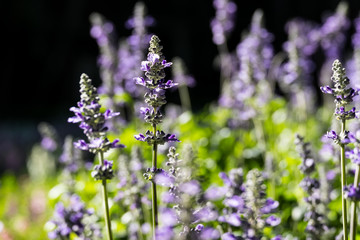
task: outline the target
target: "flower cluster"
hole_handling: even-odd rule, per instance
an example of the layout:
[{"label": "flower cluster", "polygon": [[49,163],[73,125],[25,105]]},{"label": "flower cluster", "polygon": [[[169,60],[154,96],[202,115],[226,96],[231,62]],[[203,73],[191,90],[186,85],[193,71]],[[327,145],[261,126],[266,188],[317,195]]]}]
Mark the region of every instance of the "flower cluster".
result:
[{"label": "flower cluster", "polygon": [[93,210],[86,209],[84,204],[77,195],[71,195],[69,201],[69,206],[67,209],[62,202],[57,203],[55,208],[55,212],[53,218],[49,223],[53,225],[54,229],[47,234],[50,239],[69,239],[71,233],[73,233],[78,237],[85,240],[96,239],[101,239],[102,237],[101,231],[99,226],[95,223],[87,223],[86,218],[93,214]]},{"label": "flower cluster", "polygon": [[[165,80],[165,73],[164,69],[171,66],[172,63],[166,61],[161,52],[162,48],[160,44],[160,39],[155,35],[151,37],[149,51],[146,61],[141,62],[141,70],[145,72],[146,78],[138,77],[134,79],[136,84],[146,87],[149,90],[144,94],[145,102],[150,106],[147,108],[142,108],[140,112],[144,115],[144,120],[154,126],[162,122],[163,116],[159,109],[166,103],[165,96],[165,90],[178,85],[171,80]],[[162,131],[153,132],[149,130],[145,134],[141,134],[134,136],[137,140],[146,142],[151,145],[154,144],[162,144],[169,142],[179,141],[174,134],[166,134]]]},{"label": "flower cluster", "polygon": [[234,21],[236,14],[237,8],[236,4],[232,1],[224,0],[214,0],[213,5],[216,10],[216,15],[214,19],[212,19],[210,25],[212,30],[213,36],[213,41],[216,45],[220,45],[225,43],[228,37],[228,36],[232,31],[235,25],[234,26]]},{"label": "flower cluster", "polygon": [[100,112],[101,105],[99,103],[99,97],[97,93],[97,89],[92,85],[92,82],[86,74],[82,74],[80,78],[80,86],[81,100],[77,103],[78,107],[74,107],[70,108],[70,111],[74,112],[75,116],[68,119],[68,122],[75,123],[80,123],[80,127],[88,138],[89,142],[87,142],[84,140],[80,140],[74,143],[76,147],[83,150],[87,150],[93,153],[105,152],[111,148],[122,148],[126,146],[120,144],[118,139],[113,140],[115,141],[110,141],[105,137],[107,129],[105,125],[105,121],[119,115],[119,113],[107,110],[103,113]]},{"label": "flower cluster", "polygon": [[331,78],[334,83],[334,87],[332,88],[329,86],[323,86],[320,88],[322,92],[327,94],[331,94],[335,97],[335,101],[336,105],[335,112],[334,114],[338,120],[347,120],[355,118],[356,114],[356,110],[355,107],[348,111],[345,110],[345,108],[348,104],[352,102],[354,97],[358,95],[358,90],[352,89],[354,88],[349,87],[350,80],[347,78],[345,70],[339,60],[335,60],[333,64],[332,71],[333,69],[333,74]]},{"label": "flower cluster", "polygon": [[95,165],[93,171],[91,172],[91,176],[96,180],[108,180],[113,178],[114,177],[113,168],[112,170],[113,162],[111,161],[109,161],[105,159],[102,165],[101,164],[97,165]]},{"label": "flower cluster", "polygon": [[346,39],[345,32],[350,26],[350,22],[346,15],[347,15],[348,7],[347,3],[342,1],[339,4],[334,14],[329,16],[325,19],[323,24],[320,29],[321,39],[320,44],[325,53],[327,59],[339,58]]},{"label": "flower cluster", "polygon": [[256,169],[254,169],[249,171],[246,177],[246,182],[244,183],[245,189],[243,196],[244,201],[245,205],[244,214],[244,218],[248,221],[243,228],[244,234],[244,239],[258,238],[260,239],[263,233],[263,229],[267,226],[273,227],[278,225],[282,221],[277,216],[271,215],[266,217],[266,215],[275,211],[278,206],[278,202],[268,198],[266,198],[266,187],[264,184],[264,179],[262,175],[262,172]]},{"label": "flower cluster", "polygon": [[[263,26],[263,13],[261,10],[257,10],[253,16],[249,33],[245,35],[243,39],[237,47],[236,56],[239,63],[231,79],[230,84],[226,85],[219,101],[220,105],[230,108],[234,111],[234,116],[228,124],[232,127],[236,127],[248,120],[252,118],[256,115],[255,106],[262,105],[270,99],[271,95],[271,91],[269,91],[272,87],[269,81],[268,76],[271,61],[273,57],[273,48],[271,43],[273,39],[273,35],[266,30]],[[254,100],[256,102],[250,102]]]},{"label": "flower cluster", "polygon": [[[315,68],[315,64],[312,60],[311,57],[317,49],[319,44],[320,35],[318,26],[314,23],[298,18],[288,22],[285,27],[288,34],[288,41],[283,44],[283,48],[289,59],[281,66],[281,72],[282,74],[281,79],[282,87],[287,90],[295,106],[298,106],[306,109],[306,106],[302,106],[299,99],[305,94],[309,95],[308,99],[315,99],[313,88],[313,72]],[[306,103],[306,105],[312,105],[307,103]]]},{"label": "flower cluster", "polygon": [[179,239],[183,240],[188,239],[199,239],[199,235],[203,229],[203,225],[199,223],[195,210],[197,206],[195,204],[201,190],[199,182],[192,179],[192,175],[193,170],[191,166],[193,158],[193,153],[191,145],[184,145],[183,154],[183,159],[178,159],[179,155],[176,151],[176,147],[169,147],[168,160],[165,165],[170,166],[169,171],[170,176],[174,179],[173,183],[170,185],[169,192],[163,195],[163,201],[172,204],[176,214],[177,221],[181,226],[181,230],[179,234]]},{"label": "flower cluster", "polygon": [[308,223],[306,228],[306,232],[308,233],[307,239],[325,239],[324,233],[329,232],[329,228],[325,222],[325,214],[320,210],[323,209],[323,204],[321,200],[320,184],[318,180],[312,177],[312,175],[315,171],[315,161],[311,155],[311,152],[309,143],[305,142],[303,137],[299,135],[296,135],[295,143],[299,154],[302,159],[302,163],[300,167],[301,172],[306,176],[300,184],[301,186],[308,195],[305,199],[307,206],[308,210],[305,214],[305,218],[304,220]]},{"label": "flower cluster", "polygon": [[[279,205],[279,202],[270,198],[266,198],[266,188],[262,174],[259,170],[255,169],[248,171],[245,183],[243,177],[243,170],[240,168],[230,170],[229,175],[222,172],[220,175],[225,185],[224,187],[210,187],[205,193],[205,198],[213,201],[218,200],[225,196],[222,202],[225,208],[222,211],[222,215],[217,218],[219,222],[228,224],[228,229],[233,229],[240,228],[242,234],[239,236],[233,232],[226,232],[222,235],[222,239],[261,239],[264,235],[264,228],[277,226],[281,220],[276,216],[270,214],[275,212]],[[280,235],[273,238],[274,239],[281,239]]]}]

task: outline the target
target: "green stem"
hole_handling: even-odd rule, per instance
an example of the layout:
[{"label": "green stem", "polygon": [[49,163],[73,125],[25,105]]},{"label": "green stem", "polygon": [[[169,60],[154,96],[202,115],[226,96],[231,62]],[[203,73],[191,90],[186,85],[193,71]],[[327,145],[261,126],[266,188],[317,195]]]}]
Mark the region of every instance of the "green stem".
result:
[{"label": "green stem", "polygon": [[191,105],[190,96],[188,88],[184,83],[183,85],[179,86],[179,91],[181,104],[182,106],[183,112],[187,111],[191,111]]},{"label": "green stem", "polygon": [[[343,238],[344,240],[348,240],[347,218],[347,203],[345,198],[344,197],[344,186],[346,186],[346,178],[345,159],[345,145],[343,144],[341,144],[341,156],[340,160],[341,168],[341,186],[342,196],[341,194],[342,200],[342,210],[343,230]],[[341,125],[341,133],[344,134],[345,132],[345,124],[346,120],[344,119],[343,118]]]},{"label": "green stem", "polygon": [[[106,182],[105,178],[103,181],[102,179],[102,193],[104,202],[105,218],[105,222],[107,234],[107,239],[109,240],[113,240],[111,228],[111,223],[109,211],[108,198]],[[99,153],[99,157],[100,165],[103,165],[104,161],[103,153],[101,150]]]},{"label": "green stem", "polygon": [[254,118],[253,117],[253,121],[255,128],[255,134],[257,139],[258,145],[261,151],[261,153],[265,163],[265,170],[271,182],[269,191],[270,193],[270,197],[275,198],[275,188],[276,184],[275,177],[273,173],[274,172],[273,167],[273,159],[271,155],[267,150],[267,146],[266,141],[265,132],[264,128],[263,123],[260,119]]},{"label": "green stem", "polygon": [[[158,214],[157,201],[157,197],[156,184],[154,180],[152,180],[152,213],[153,231],[153,240],[156,240],[156,231],[158,224]],[[157,166],[157,144],[155,143],[153,144],[152,157],[152,168],[156,170]],[[154,139],[155,138],[156,140],[156,124],[153,124]]]},{"label": "green stem", "polygon": [[223,91],[225,86],[229,80],[228,78],[230,74],[227,69],[228,69],[226,58],[228,57],[229,51],[227,46],[226,43],[224,43],[220,45],[217,45],[220,58],[220,95]]},{"label": "green stem", "polygon": [[[352,240],[356,240],[356,236],[357,220],[356,207],[356,203],[358,202],[352,201],[351,204],[351,212],[350,229],[350,239]],[[356,169],[354,181],[354,187],[356,187],[359,185],[360,179],[360,165],[356,164]]]}]

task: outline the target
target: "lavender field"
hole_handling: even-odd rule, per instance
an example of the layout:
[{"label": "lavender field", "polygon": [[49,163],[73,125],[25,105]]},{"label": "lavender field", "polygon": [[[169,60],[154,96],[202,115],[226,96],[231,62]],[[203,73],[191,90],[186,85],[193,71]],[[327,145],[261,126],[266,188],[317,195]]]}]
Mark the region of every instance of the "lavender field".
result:
[{"label": "lavender field", "polygon": [[[80,73],[62,83],[55,81],[57,73],[49,68],[43,96],[33,96],[42,100],[38,108],[23,104],[38,117],[31,125],[38,135],[18,150],[2,142],[10,135],[4,124],[0,139],[0,197],[0,240],[72,239],[139,240],[299,240],[360,239],[359,215],[360,185],[360,113],[357,109],[360,101],[360,6],[351,2],[339,1],[330,9],[321,9],[321,17],[293,16],[282,22],[268,21],[277,12],[265,11],[270,7],[257,8],[245,18],[244,11],[248,11],[241,1],[229,0],[214,0],[203,3],[204,10],[190,32],[170,18],[166,20],[160,9],[151,8],[151,1],[126,3],[131,10],[117,19],[109,18],[99,10],[86,15],[87,37],[96,48],[97,59],[91,64],[87,58],[76,66]],[[196,30],[204,36],[189,50],[184,50]],[[67,91],[76,95],[67,99],[55,98]],[[48,111],[62,116],[55,120],[44,115]],[[53,64],[65,67],[66,60],[59,57]],[[212,44],[208,51],[199,47],[203,41]],[[31,135],[27,131],[17,130],[13,136]],[[211,17],[204,20],[207,9],[211,9]],[[25,161],[18,160],[23,152]],[[24,84],[21,91],[29,92]],[[9,103],[4,108],[13,110]],[[118,29],[120,19],[122,28]],[[51,85],[52,75],[55,83]]]}]

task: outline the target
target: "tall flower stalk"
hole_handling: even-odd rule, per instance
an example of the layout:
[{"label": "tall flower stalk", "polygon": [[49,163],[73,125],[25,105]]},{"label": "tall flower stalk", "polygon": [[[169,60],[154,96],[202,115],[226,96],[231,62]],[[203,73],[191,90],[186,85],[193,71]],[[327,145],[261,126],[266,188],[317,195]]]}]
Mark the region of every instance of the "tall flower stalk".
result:
[{"label": "tall flower stalk", "polygon": [[210,25],[213,35],[212,39],[215,45],[217,45],[218,50],[220,59],[220,94],[223,89],[225,84],[230,80],[232,70],[231,57],[227,45],[227,41],[234,28],[235,24],[235,20],[237,8],[236,4],[232,1],[226,0],[214,0],[213,5],[216,11],[215,16],[211,21]]},{"label": "tall flower stalk", "polygon": [[164,69],[171,66],[172,63],[166,61],[161,51],[163,47],[159,44],[161,39],[154,35],[151,37],[149,51],[147,57],[147,61],[143,61],[141,64],[141,70],[145,72],[145,78],[141,77],[134,78],[136,84],[141,85],[147,88],[147,91],[144,96],[145,100],[149,107],[143,107],[139,110],[144,116],[144,120],[151,125],[153,131],[149,130],[144,134],[135,135],[135,139],[146,142],[152,146],[152,166],[149,173],[147,175],[152,184],[152,211],[153,233],[153,238],[156,239],[156,229],[158,225],[158,216],[157,193],[156,181],[154,181],[155,175],[161,169],[157,169],[158,144],[159,146],[167,142],[174,142],[179,141],[174,134],[166,134],[162,131],[158,130],[158,124],[162,123],[163,116],[160,111],[160,108],[166,103],[165,96],[165,90],[178,85],[171,80],[165,80],[165,73]]},{"label": "tall flower stalk", "polygon": [[70,111],[74,112],[75,116],[68,119],[68,122],[75,123],[80,123],[79,127],[81,128],[88,139],[88,142],[82,139],[74,143],[75,147],[98,155],[100,165],[95,165],[91,175],[96,180],[100,180],[102,184],[102,193],[104,205],[105,219],[107,238],[109,240],[113,240],[112,236],[111,225],[107,192],[107,180],[109,180],[113,177],[112,162],[104,159],[104,153],[112,148],[124,148],[125,146],[119,143],[118,138],[111,142],[106,136],[106,132],[108,128],[105,125],[105,121],[120,114],[107,109],[104,113],[100,112],[101,105],[99,103],[100,98],[97,93],[97,89],[92,84],[92,82],[86,74],[82,74],[80,78],[80,86],[81,100],[77,103],[78,107],[74,107],[70,108]]},{"label": "tall flower stalk", "polygon": [[321,209],[323,209],[323,203],[321,197],[321,183],[314,177],[316,170],[316,163],[314,159],[311,154],[310,144],[308,142],[304,142],[304,138],[300,135],[296,135],[295,143],[299,154],[302,159],[302,163],[300,166],[300,170],[305,176],[305,177],[300,184],[301,186],[308,195],[305,199],[307,206],[307,211],[305,215],[305,221],[307,221],[307,226],[305,230],[307,233],[307,240],[316,239],[329,239],[331,232],[325,221],[326,221],[325,215]]},{"label": "tall flower stalk", "polygon": [[[334,114],[337,120],[339,120],[341,124],[341,131],[339,135],[335,131],[331,131],[327,133],[327,137],[333,139],[335,143],[339,145],[341,152],[340,157],[341,177],[342,199],[342,210],[343,232],[343,236],[344,240],[348,240],[347,215],[347,203],[344,194],[344,188],[346,185],[346,171],[345,167],[346,163],[345,152],[345,146],[349,141],[349,133],[346,129],[346,121],[355,118],[355,107],[348,111],[346,111],[346,106],[353,101],[353,97],[357,96],[359,92],[355,90],[349,86],[350,81],[347,77],[345,72],[345,68],[343,68],[341,62],[338,60],[334,60],[332,68],[333,74],[331,79],[334,83],[334,87],[326,86],[321,87],[321,91],[328,94],[332,94],[335,98],[335,103],[336,105]],[[350,238],[355,240],[355,235]]]}]

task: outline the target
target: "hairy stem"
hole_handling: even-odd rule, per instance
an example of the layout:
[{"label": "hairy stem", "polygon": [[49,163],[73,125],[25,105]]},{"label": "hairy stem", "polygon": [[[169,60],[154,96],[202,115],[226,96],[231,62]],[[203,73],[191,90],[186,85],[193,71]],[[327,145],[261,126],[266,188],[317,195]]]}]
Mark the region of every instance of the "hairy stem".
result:
[{"label": "hairy stem", "polygon": [[[152,213],[153,231],[153,240],[157,239],[156,238],[156,231],[158,224],[158,218],[157,199],[157,195],[156,184],[154,180],[152,182]],[[157,144],[155,143],[153,144],[152,155],[152,167],[156,172],[157,166]],[[156,124],[153,124],[154,139],[155,138],[156,140]]]},{"label": "hairy stem", "polygon": [[[346,178],[345,159],[345,145],[343,144],[341,144],[341,155],[340,159],[341,169],[341,189],[342,193],[341,198],[342,196],[342,210],[343,230],[343,238],[344,240],[348,240],[347,218],[347,204],[346,200],[344,196],[344,186],[346,186]],[[343,119],[341,125],[341,133],[344,134],[345,132],[345,126],[346,120]]]},{"label": "hairy stem", "polygon": [[[350,239],[352,240],[356,240],[356,236],[357,220],[356,207],[356,203],[357,202],[353,201],[351,203],[351,211],[350,230]],[[355,177],[354,181],[354,185],[355,187],[359,185],[360,179],[360,165],[357,164],[356,167]]]},{"label": "hairy stem", "polygon": [[[104,204],[105,216],[105,222],[107,234],[107,239],[109,240],[113,240],[111,228],[111,223],[109,210],[108,199],[107,188],[106,183],[106,179],[102,180],[102,192]],[[104,161],[103,153],[101,150],[99,153],[99,157],[100,165],[103,165]]]}]

